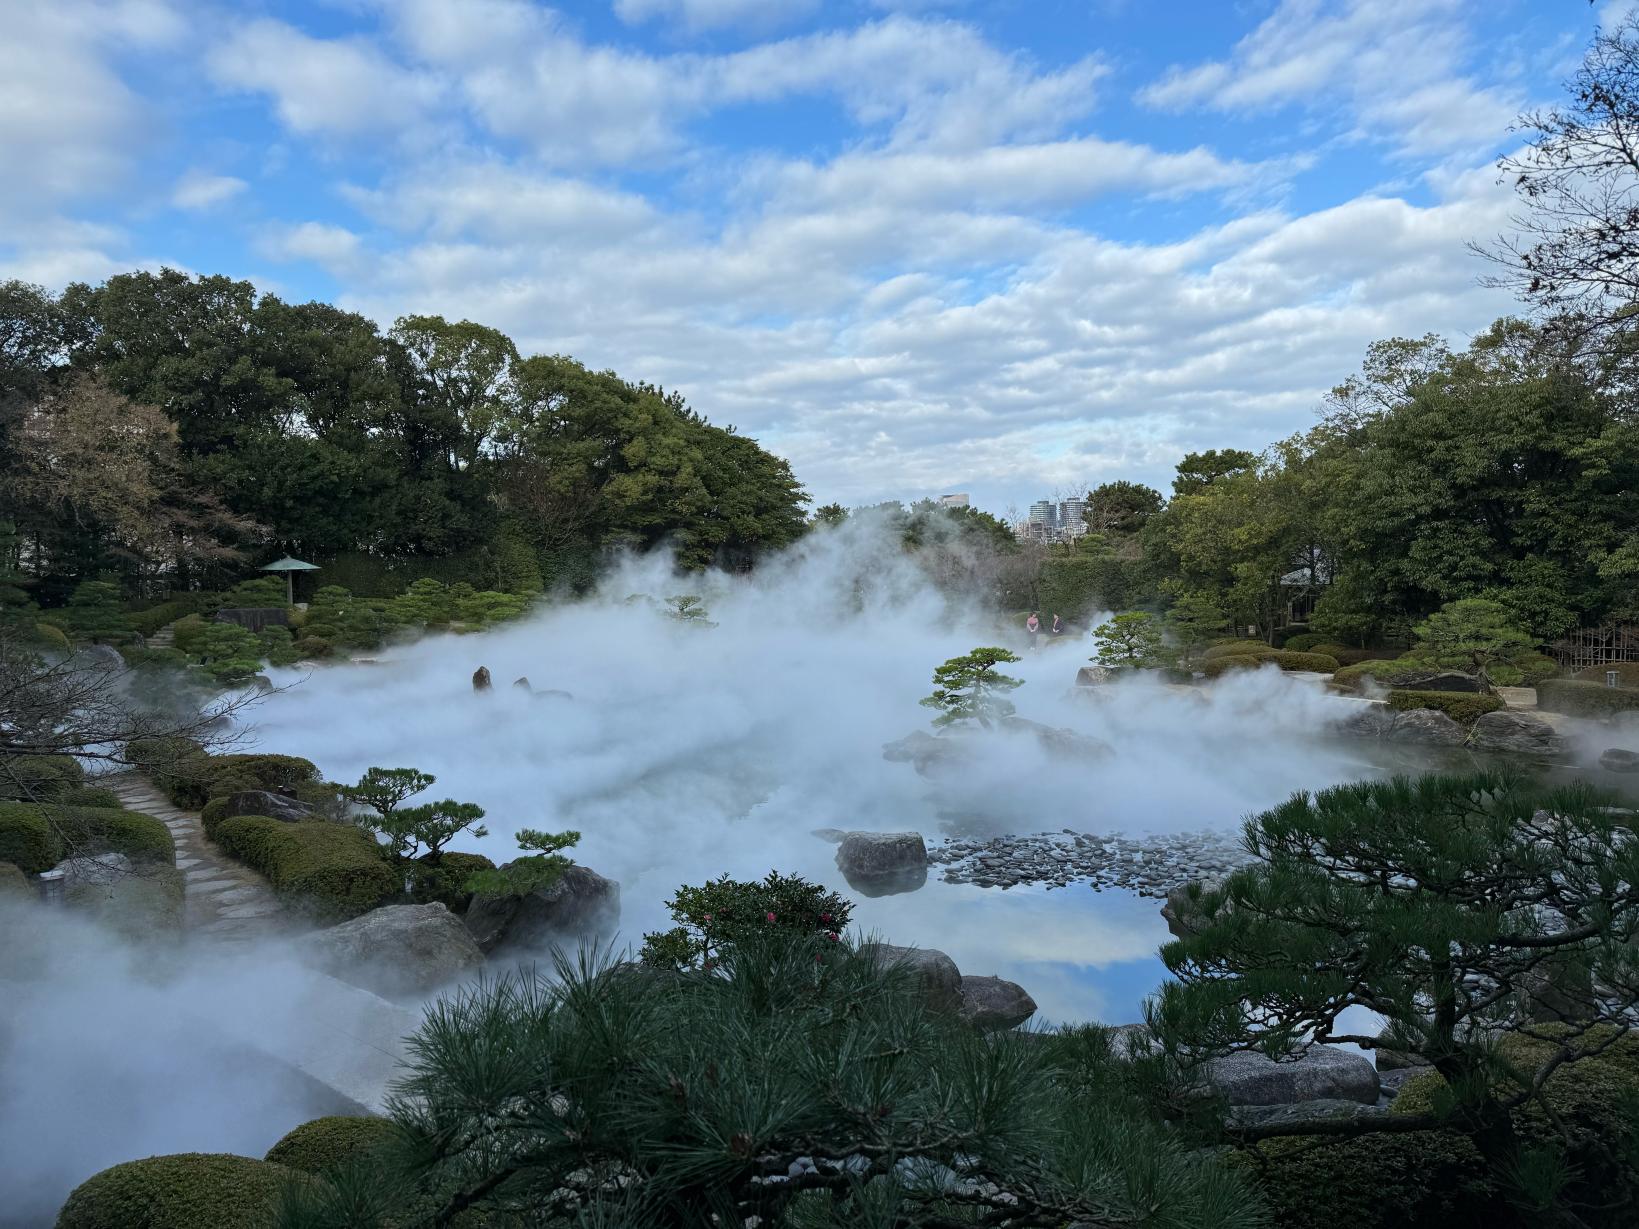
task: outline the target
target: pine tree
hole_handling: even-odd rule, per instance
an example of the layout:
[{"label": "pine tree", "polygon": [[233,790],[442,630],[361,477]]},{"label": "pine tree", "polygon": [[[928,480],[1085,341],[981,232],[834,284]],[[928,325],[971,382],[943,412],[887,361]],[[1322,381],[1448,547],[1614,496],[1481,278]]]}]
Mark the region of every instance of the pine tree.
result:
[{"label": "pine tree", "polygon": [[997,665],[1021,661],[1019,657],[1007,650],[996,647],[980,647],[963,656],[950,659],[936,669],[933,676],[934,692],[920,701],[921,705],[942,710],[932,723],[940,728],[971,721],[989,730],[996,721],[1013,713],[1015,708],[1004,695],[1022,685],[1022,681],[996,672]]},{"label": "pine tree", "polygon": [[1097,647],[1096,663],[1107,668],[1152,669],[1172,664],[1170,655],[1166,651],[1162,629],[1153,616],[1143,611],[1117,614],[1094,630],[1094,637]]}]

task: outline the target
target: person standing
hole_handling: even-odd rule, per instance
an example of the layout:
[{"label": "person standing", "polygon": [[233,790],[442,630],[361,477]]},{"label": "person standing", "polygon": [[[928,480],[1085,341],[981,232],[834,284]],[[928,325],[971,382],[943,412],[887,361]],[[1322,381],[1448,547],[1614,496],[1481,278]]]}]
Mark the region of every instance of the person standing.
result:
[{"label": "person standing", "polygon": [[1051,633],[1056,636],[1063,634],[1064,628],[1060,616],[1055,612],[1052,617]]},{"label": "person standing", "polygon": [[1026,628],[1029,638],[1030,649],[1035,650],[1038,646],[1038,637],[1041,626],[1037,612],[1031,612],[1026,623]]}]

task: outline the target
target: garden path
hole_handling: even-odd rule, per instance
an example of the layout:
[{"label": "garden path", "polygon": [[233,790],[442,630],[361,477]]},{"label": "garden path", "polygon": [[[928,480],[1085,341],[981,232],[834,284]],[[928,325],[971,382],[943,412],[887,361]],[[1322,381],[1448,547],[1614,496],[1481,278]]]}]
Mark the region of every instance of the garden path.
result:
[{"label": "garden path", "polygon": [[206,837],[198,813],[178,809],[145,778],[135,773],[123,773],[106,781],[126,809],[156,817],[168,827],[176,844],[176,866],[183,872],[185,887],[184,928],[189,933],[207,935],[220,942],[247,942],[286,928],[290,919],[265,878],[231,858]]}]

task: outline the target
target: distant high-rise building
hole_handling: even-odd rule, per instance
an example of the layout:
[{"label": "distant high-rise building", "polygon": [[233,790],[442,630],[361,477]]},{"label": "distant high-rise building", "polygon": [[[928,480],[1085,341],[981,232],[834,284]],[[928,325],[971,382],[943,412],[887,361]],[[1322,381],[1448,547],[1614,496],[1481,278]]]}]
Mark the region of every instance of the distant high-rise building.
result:
[{"label": "distant high-rise building", "polygon": [[1031,505],[1029,513],[1029,520],[1031,524],[1041,526],[1049,530],[1056,529],[1058,525],[1058,509],[1051,500],[1040,500]]},{"label": "distant high-rise building", "polygon": [[1087,531],[1085,512],[1086,500],[1079,498],[1072,498],[1061,501],[1058,506],[1058,527],[1062,536],[1067,539],[1079,537]]},{"label": "distant high-rise building", "polygon": [[968,507],[970,502],[968,493],[955,493],[941,496],[938,501],[941,506],[950,507]]}]

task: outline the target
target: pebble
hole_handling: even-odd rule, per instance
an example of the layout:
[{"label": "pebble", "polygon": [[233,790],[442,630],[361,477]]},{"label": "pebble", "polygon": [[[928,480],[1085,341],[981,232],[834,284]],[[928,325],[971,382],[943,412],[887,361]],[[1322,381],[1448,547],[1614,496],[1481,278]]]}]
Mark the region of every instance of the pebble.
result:
[{"label": "pebble", "polygon": [[929,848],[929,863],[944,867],[943,881],[1004,889],[1025,884],[1045,884],[1048,890],[1086,881],[1096,890],[1122,889],[1147,897],[1164,898],[1170,889],[1190,881],[1224,874],[1249,861],[1236,832],[1161,833],[1135,839],[1118,832],[1090,833],[1064,829],[1059,832],[999,836],[991,839],[955,838]]}]

